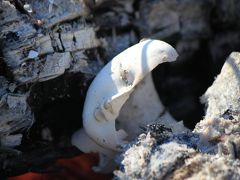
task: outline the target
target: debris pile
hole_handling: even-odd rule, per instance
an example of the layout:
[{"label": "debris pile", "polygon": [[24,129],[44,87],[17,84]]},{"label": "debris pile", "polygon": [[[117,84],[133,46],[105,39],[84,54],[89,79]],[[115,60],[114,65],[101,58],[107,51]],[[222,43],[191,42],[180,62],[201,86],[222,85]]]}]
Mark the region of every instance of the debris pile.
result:
[{"label": "debris pile", "polygon": [[154,136],[153,132],[157,133],[159,129],[148,130],[145,134],[141,134],[136,142],[128,146],[122,156],[120,171],[116,169],[115,174],[118,179],[183,179],[187,178],[194,179],[240,179],[240,173],[240,114],[239,110],[240,102],[240,52],[233,52],[226,61],[221,72],[217,77],[212,86],[206,92],[202,98],[207,106],[206,115],[204,119],[197,124],[193,132],[182,134],[174,134],[174,132],[162,141],[160,136]]}]

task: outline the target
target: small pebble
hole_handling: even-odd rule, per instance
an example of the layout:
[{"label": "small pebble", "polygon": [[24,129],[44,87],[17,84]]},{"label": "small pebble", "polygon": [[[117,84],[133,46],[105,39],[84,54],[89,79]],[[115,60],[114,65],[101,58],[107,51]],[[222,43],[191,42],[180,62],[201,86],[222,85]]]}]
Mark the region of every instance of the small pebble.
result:
[{"label": "small pebble", "polygon": [[37,51],[31,50],[30,49],[28,56],[29,59],[33,59],[37,57],[38,57],[39,53]]},{"label": "small pebble", "polygon": [[29,13],[32,13],[33,12],[32,8],[30,4],[26,4],[23,6],[25,10]]}]

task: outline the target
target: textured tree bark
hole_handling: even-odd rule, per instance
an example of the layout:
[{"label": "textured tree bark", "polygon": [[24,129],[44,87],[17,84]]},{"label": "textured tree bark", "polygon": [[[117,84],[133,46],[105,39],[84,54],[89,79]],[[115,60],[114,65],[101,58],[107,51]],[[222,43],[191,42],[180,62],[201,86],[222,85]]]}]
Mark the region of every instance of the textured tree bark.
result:
[{"label": "textured tree bark", "polygon": [[71,146],[70,139],[73,132],[81,126],[81,113],[86,91],[93,77],[109,59],[130,45],[136,42],[136,37],[133,31],[124,31],[116,32],[116,28],[122,29],[131,27],[128,13],[133,13],[132,8],[132,1],[110,2],[112,1],[97,1],[93,3],[90,1],[82,1],[74,0],[70,1],[60,0],[50,1],[46,0],[42,1],[9,0],[0,2],[0,11],[1,15],[0,28],[1,45],[0,102],[0,119],[1,155],[0,159],[1,171],[1,176],[10,176],[20,174],[30,170],[33,171],[47,171],[47,165],[49,165],[58,158],[72,156],[81,153]]}]

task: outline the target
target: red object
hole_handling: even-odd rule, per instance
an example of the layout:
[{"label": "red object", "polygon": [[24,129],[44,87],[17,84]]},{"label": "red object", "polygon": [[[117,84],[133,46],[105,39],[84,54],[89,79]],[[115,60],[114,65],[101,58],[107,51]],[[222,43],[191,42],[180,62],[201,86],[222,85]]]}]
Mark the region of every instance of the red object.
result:
[{"label": "red object", "polygon": [[13,177],[8,178],[8,180],[77,180],[81,179],[88,180],[95,180],[93,179],[102,180],[107,180],[112,178],[112,175],[110,174],[107,175],[103,174],[96,173],[92,171],[92,166],[96,165],[98,162],[98,156],[94,154],[82,154],[84,155],[77,156],[73,158],[69,159],[63,159],[57,160],[57,161],[54,165],[54,167],[58,167],[59,171],[58,172],[50,173],[36,173],[30,172],[19,176]]}]

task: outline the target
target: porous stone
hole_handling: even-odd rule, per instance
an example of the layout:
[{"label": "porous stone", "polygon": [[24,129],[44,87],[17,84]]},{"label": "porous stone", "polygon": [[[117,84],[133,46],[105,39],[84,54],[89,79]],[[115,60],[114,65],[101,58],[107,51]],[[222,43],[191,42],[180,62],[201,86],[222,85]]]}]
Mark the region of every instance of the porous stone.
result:
[{"label": "porous stone", "polygon": [[192,39],[201,38],[209,36],[211,31],[209,27],[208,21],[209,13],[213,4],[210,0],[205,0],[194,2],[190,0],[180,0],[182,1],[170,0],[146,1],[145,0],[140,2],[139,17],[140,23],[138,24],[140,29],[143,36],[147,36],[151,35],[151,36],[163,39],[178,34],[184,39]]},{"label": "porous stone", "polygon": [[238,52],[233,52],[228,58],[225,63],[221,71],[220,75],[218,75],[212,86],[208,89],[202,98],[202,102],[206,104],[207,105],[207,109],[205,117],[205,119],[219,118],[222,117],[226,119],[232,118],[233,119],[234,114],[236,115],[235,119],[238,119],[240,117],[239,112],[240,114],[240,53]]}]

